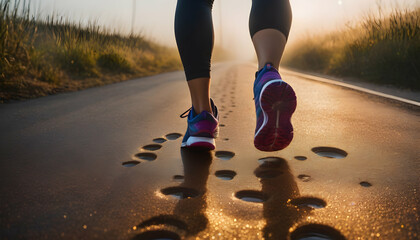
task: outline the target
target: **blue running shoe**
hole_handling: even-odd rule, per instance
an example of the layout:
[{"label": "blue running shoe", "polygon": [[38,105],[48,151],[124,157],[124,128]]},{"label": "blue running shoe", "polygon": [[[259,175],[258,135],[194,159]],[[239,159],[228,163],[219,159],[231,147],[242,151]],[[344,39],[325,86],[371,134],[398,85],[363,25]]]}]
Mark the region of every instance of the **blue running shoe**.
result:
[{"label": "blue running shoe", "polygon": [[256,148],[262,151],[275,151],[283,149],[289,145],[293,138],[293,127],[291,123],[291,117],[296,108],[296,96],[292,87],[282,80],[280,75],[277,70],[269,63],[264,66],[264,68],[257,72],[253,90],[256,110],[256,116],[257,120],[254,139],[254,144]]},{"label": "blue running shoe", "polygon": [[[210,112],[204,111],[199,114],[195,114],[194,108],[192,107],[181,115],[180,117],[183,118],[187,117],[188,127],[185,135],[182,141],[181,147],[188,147],[201,148],[211,150],[215,150],[215,139],[218,134],[218,121],[219,117],[218,114],[218,110],[211,98],[212,115]],[[185,114],[188,113],[188,115]]]}]

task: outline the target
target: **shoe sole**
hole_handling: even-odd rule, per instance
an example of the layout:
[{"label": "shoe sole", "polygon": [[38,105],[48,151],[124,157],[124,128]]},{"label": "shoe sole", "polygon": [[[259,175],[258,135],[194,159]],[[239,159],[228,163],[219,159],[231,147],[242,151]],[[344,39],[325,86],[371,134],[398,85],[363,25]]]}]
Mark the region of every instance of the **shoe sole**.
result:
[{"label": "shoe sole", "polygon": [[214,150],[215,148],[215,139],[213,138],[202,137],[198,137],[190,136],[187,141],[181,144],[181,147],[194,148],[206,149],[210,150]]},{"label": "shoe sole", "polygon": [[293,138],[293,127],[291,123],[291,117],[296,108],[296,96],[294,90],[285,82],[280,79],[276,79],[270,81],[265,84],[260,94],[259,102],[264,119],[263,123],[254,136],[254,144],[256,148],[262,151],[277,151],[285,148],[289,145]]}]

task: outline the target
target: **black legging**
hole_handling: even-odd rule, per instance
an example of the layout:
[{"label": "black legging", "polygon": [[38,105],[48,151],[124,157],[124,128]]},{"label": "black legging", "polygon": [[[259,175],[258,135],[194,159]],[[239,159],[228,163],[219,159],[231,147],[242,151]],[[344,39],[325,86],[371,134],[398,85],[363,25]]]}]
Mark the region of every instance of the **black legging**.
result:
[{"label": "black legging", "polygon": [[[175,20],[175,34],[177,43],[187,80],[203,77],[210,77],[211,56],[213,47],[214,38],[212,18],[212,12],[213,0],[178,0],[176,9]],[[269,28],[276,29],[283,33],[287,38],[290,30],[292,15],[289,0],[252,0],[252,6],[249,21],[249,29],[251,37],[260,30]]]}]

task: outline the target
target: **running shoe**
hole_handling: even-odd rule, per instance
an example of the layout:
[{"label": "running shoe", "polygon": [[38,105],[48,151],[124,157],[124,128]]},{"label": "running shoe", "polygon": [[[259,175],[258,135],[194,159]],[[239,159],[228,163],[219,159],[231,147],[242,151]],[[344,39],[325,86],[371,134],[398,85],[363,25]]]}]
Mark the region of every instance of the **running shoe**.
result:
[{"label": "running shoe", "polygon": [[293,138],[293,127],[291,123],[291,117],[296,108],[296,96],[292,87],[282,80],[280,75],[276,69],[270,64],[268,62],[260,71],[256,72],[256,79],[253,87],[256,112],[256,116],[257,120],[254,139],[254,144],[256,148],[262,151],[275,151],[283,149],[289,145]]},{"label": "running shoe", "polygon": [[203,111],[199,114],[195,114],[194,108],[192,107],[180,116],[182,118],[188,117],[187,119],[188,125],[187,130],[182,142],[181,147],[193,147],[206,149],[211,150],[215,149],[215,139],[218,134],[218,110],[211,98],[211,105],[213,114],[207,111]]}]

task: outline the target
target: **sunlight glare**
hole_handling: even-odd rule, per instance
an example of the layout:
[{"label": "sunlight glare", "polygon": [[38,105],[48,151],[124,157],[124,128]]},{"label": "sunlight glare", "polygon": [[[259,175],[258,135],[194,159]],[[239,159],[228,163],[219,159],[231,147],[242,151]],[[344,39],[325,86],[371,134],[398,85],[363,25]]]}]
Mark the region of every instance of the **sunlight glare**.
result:
[{"label": "sunlight glare", "polygon": [[[355,22],[368,12],[377,12],[377,1],[355,0],[351,1],[339,0],[290,0],[293,13],[292,27],[289,36],[288,43],[308,34],[319,34],[342,28],[349,22]],[[105,27],[116,30],[120,33],[129,33],[132,25],[132,0],[115,1],[111,0],[75,0],[71,1],[59,0],[31,0],[32,7],[39,13],[46,15],[53,13],[57,13],[65,18],[85,24],[92,20]],[[213,13],[215,44],[234,51],[241,59],[254,57],[252,42],[249,35],[248,21],[252,1],[234,0],[214,0]],[[158,43],[171,47],[176,47],[174,32],[174,19],[177,0],[156,0],[154,1],[137,1],[135,23],[133,24],[134,32],[142,35]],[[380,0],[382,11],[395,8],[395,2],[402,0]],[[419,0],[403,0],[401,7],[407,6],[420,7]]]}]

